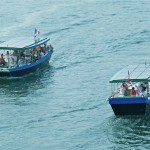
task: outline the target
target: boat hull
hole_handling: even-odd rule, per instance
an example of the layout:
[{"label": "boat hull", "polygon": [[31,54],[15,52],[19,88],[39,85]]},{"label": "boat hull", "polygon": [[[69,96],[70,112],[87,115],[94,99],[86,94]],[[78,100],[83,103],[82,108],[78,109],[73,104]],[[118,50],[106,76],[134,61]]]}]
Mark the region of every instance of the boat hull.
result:
[{"label": "boat hull", "polygon": [[133,97],[135,98],[129,97],[131,98],[111,98],[109,99],[109,103],[111,106],[115,115],[144,115],[146,111],[147,98],[143,97]]},{"label": "boat hull", "polygon": [[0,77],[17,77],[21,76],[34,72],[39,68],[45,65],[49,64],[50,59],[53,52],[53,50],[50,50],[47,55],[42,58],[39,60],[31,64],[16,68],[6,69],[0,69]]},{"label": "boat hull", "polygon": [[146,108],[146,104],[112,104],[111,106],[113,110],[115,115],[144,115],[145,113]]}]

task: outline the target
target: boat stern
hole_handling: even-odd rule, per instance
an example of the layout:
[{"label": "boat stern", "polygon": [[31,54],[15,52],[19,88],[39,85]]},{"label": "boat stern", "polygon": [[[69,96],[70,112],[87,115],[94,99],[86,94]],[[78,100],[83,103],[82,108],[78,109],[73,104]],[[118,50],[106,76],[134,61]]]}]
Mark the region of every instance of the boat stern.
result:
[{"label": "boat stern", "polygon": [[112,98],[112,97],[108,99],[109,103],[111,106],[115,115],[144,115],[146,111],[146,105],[148,101],[148,98],[146,97],[122,97]]}]

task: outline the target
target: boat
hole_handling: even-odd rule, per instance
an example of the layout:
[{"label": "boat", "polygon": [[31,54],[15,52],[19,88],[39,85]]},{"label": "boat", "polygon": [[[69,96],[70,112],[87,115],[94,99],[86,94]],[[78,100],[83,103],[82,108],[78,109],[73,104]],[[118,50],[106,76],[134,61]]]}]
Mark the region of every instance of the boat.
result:
[{"label": "boat", "polygon": [[108,97],[108,101],[111,106],[113,111],[116,116],[121,115],[144,115],[148,112],[150,105],[150,96],[149,92],[150,82],[150,64],[145,64],[147,63],[144,64],[130,65],[122,69],[118,72],[111,78],[109,82],[111,85],[111,94],[109,98]]},{"label": "boat", "polygon": [[48,43],[50,39],[48,38],[39,39],[35,41],[33,38],[28,39],[26,38],[21,38],[19,39],[14,41],[14,40],[7,41],[0,44],[0,77],[17,77],[21,76],[34,72],[38,69],[45,65],[49,64],[49,62],[53,52],[53,47],[49,44]]}]

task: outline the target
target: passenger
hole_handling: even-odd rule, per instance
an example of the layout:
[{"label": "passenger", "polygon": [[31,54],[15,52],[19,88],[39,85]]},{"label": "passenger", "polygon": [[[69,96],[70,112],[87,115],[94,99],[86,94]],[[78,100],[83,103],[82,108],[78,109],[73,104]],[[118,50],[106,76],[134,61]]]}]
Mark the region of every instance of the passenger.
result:
[{"label": "passenger", "polygon": [[25,65],[24,62],[24,61],[21,57],[18,62],[18,66],[20,67]]},{"label": "passenger", "polygon": [[7,51],[5,55],[5,58],[6,66],[9,67],[10,59],[9,51]]},{"label": "passenger", "polygon": [[41,58],[44,57],[44,54],[42,50],[40,53]]},{"label": "passenger", "polygon": [[136,91],[134,87],[133,86],[130,92],[130,96],[135,97],[136,95]]},{"label": "passenger", "polygon": [[147,93],[148,95],[149,93],[149,83],[147,82],[145,82]]},{"label": "passenger", "polygon": [[140,84],[135,84],[135,86],[137,89],[137,95],[142,95],[142,90],[140,86]]},{"label": "passenger", "polygon": [[48,44],[47,46],[47,51],[51,50],[50,49],[50,46]]},{"label": "passenger", "polygon": [[[14,62],[15,68],[17,66],[18,62],[19,56],[17,51],[13,51],[13,53],[11,57],[12,57],[10,61],[11,64],[14,60]],[[13,60],[12,61],[12,59],[13,59]]]},{"label": "passenger", "polygon": [[30,49],[31,62],[33,62],[34,58],[34,53],[33,49]]},{"label": "passenger", "polygon": [[0,59],[0,64],[4,66],[6,62],[5,61],[3,55],[3,54],[2,52]]},{"label": "passenger", "polygon": [[21,51],[20,56],[20,57],[25,59],[25,55],[23,51]]},{"label": "passenger", "polygon": [[145,83],[141,83],[140,88],[141,86],[141,91],[144,92],[146,91],[146,87]]},{"label": "passenger", "polygon": [[9,60],[9,51],[7,51],[5,55],[6,62],[10,61]]},{"label": "passenger", "polygon": [[8,67],[12,68],[16,67],[16,65],[14,57],[11,57],[10,64],[10,66]]},{"label": "passenger", "polygon": [[41,50],[45,56],[46,52],[46,50],[45,52],[44,47],[41,47]]},{"label": "passenger", "polygon": [[39,58],[39,52],[36,50],[35,49],[33,56],[33,61],[36,62]]},{"label": "passenger", "polygon": [[122,88],[123,86],[122,91],[123,95],[125,96],[129,96],[129,91],[128,87],[126,83],[123,83]]},{"label": "passenger", "polygon": [[45,47],[47,47],[45,42],[44,45],[43,50],[44,54],[46,54],[47,48]]},{"label": "passenger", "polygon": [[52,45],[50,44],[49,46],[50,50],[53,49]]},{"label": "passenger", "polygon": [[25,58],[26,64],[30,63],[31,59],[31,54],[29,49],[28,48],[25,52]]}]

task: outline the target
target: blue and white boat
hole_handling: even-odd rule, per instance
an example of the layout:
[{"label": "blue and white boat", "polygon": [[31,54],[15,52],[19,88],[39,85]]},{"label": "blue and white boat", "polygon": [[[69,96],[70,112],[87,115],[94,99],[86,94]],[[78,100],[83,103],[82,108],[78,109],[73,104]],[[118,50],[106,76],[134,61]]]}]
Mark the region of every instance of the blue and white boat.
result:
[{"label": "blue and white boat", "polygon": [[110,79],[111,89],[111,95],[108,99],[109,103],[111,106],[113,110],[115,115],[144,115],[147,111],[149,105],[150,97],[149,93],[150,81],[150,64],[140,64],[138,65],[131,65],[127,66],[117,73]]},{"label": "blue and white boat", "polygon": [[44,38],[35,42],[33,39],[22,39],[22,38],[16,41],[12,41],[4,42],[0,44],[0,77],[16,77],[28,74],[35,71],[42,66],[45,65],[49,64],[49,62],[53,52],[53,47],[49,44],[48,43],[50,39],[48,38]]}]

